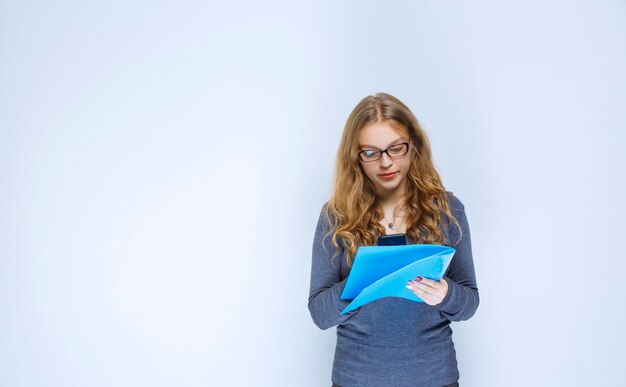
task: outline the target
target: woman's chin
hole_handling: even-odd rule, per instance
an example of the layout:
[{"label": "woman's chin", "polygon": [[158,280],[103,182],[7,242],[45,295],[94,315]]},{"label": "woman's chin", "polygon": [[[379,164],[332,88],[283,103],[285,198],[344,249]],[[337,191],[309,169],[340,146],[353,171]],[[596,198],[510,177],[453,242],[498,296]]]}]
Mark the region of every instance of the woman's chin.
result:
[{"label": "woman's chin", "polygon": [[378,196],[382,196],[386,197],[391,195],[395,193],[400,187],[400,184],[387,182],[386,184],[378,184],[377,188],[377,192]]}]

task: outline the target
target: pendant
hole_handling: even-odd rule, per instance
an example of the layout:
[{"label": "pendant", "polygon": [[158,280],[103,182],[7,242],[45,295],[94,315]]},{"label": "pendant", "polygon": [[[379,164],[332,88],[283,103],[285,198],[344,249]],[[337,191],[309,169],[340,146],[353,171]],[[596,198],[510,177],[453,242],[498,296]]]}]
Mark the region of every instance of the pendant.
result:
[{"label": "pendant", "polygon": [[392,223],[389,223],[388,227],[392,230],[395,231],[397,228],[397,226]]}]

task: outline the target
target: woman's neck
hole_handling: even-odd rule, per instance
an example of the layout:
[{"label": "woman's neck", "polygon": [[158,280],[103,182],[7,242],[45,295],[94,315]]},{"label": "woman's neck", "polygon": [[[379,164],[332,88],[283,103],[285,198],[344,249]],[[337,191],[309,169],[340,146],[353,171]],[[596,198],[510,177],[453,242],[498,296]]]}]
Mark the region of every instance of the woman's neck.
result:
[{"label": "woman's neck", "polygon": [[404,186],[400,186],[389,194],[384,196],[378,195],[376,199],[378,203],[383,209],[385,213],[389,213],[393,214],[399,207],[403,201],[405,194]]}]

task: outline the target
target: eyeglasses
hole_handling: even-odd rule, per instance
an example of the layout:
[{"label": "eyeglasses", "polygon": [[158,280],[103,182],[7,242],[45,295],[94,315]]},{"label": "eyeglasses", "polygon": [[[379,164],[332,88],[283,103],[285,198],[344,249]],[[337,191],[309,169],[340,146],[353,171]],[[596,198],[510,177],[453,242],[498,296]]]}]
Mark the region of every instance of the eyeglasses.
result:
[{"label": "eyeglasses", "polygon": [[359,157],[362,162],[372,162],[381,159],[383,153],[386,153],[389,157],[394,158],[402,156],[408,153],[409,147],[409,142],[404,143],[396,144],[384,150],[363,150],[357,153]]}]

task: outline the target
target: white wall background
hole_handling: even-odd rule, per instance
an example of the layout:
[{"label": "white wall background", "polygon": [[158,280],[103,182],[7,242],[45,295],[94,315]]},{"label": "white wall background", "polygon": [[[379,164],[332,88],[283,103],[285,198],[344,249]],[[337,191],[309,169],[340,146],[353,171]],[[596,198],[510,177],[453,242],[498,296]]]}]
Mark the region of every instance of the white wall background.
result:
[{"label": "white wall background", "polygon": [[0,386],[329,386],[335,330],[319,331],[310,320],[307,305],[311,241],[320,206],[329,196],[335,152],[346,117],[361,97],[381,90],[394,94],[409,105],[427,129],[445,185],[465,202],[471,227],[482,304],[473,320],[454,325],[462,386],[578,386],[623,384],[623,362],[626,357],[624,269],[626,114],[626,3],[622,1],[354,1],[302,2],[110,1],[2,1],[0,5]]}]

